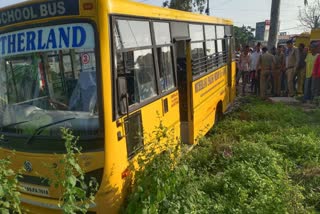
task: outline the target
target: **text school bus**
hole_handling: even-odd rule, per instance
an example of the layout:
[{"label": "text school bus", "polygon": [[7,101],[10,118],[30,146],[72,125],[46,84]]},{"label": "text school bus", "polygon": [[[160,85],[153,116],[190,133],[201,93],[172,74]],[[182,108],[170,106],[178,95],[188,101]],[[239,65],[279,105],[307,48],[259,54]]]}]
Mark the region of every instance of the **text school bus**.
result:
[{"label": "text school bus", "polygon": [[127,169],[129,162],[133,160],[138,150],[147,145],[143,136],[151,133],[159,123],[159,116],[165,126],[173,129],[176,137],[189,144],[194,144],[199,136],[206,133],[235,97],[235,64],[232,59],[232,22],[228,20],[151,6],[124,0],[68,0],[46,1],[33,0],[0,10],[0,133],[3,137],[0,141],[0,158],[11,156],[16,151],[12,160],[14,169],[26,168],[24,174],[19,181],[23,188],[21,198],[23,205],[33,213],[61,213],[58,203],[61,192],[41,178],[53,178],[53,173],[48,166],[62,167],[58,163],[65,151],[64,142],[61,138],[60,127],[68,127],[79,139],[79,144],[82,148],[81,164],[86,173],[86,177],[96,177],[100,187],[96,195],[96,201],[90,212],[95,213],[116,213],[123,198],[123,187],[127,178]]}]

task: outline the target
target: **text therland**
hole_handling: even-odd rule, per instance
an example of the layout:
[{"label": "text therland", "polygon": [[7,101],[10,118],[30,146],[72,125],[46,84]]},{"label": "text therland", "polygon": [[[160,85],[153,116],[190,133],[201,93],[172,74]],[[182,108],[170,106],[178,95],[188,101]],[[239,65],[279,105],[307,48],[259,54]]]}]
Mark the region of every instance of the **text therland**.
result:
[{"label": "text therland", "polygon": [[72,24],[52,26],[51,27],[35,28],[19,31],[9,33],[0,35],[0,56],[6,56],[10,55],[53,50],[57,50],[73,48],[94,48],[94,35],[92,25],[84,23],[80,23],[78,24]]}]

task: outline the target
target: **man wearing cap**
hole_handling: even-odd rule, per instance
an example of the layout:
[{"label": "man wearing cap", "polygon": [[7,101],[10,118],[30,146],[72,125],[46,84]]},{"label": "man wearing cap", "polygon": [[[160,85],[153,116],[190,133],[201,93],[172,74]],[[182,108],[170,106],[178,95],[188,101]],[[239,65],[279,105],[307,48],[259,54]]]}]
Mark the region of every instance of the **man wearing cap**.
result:
[{"label": "man wearing cap", "polygon": [[288,96],[293,97],[294,95],[294,77],[296,76],[296,72],[298,67],[299,61],[299,53],[298,49],[293,46],[293,42],[294,41],[291,40],[287,41],[286,60],[286,74],[288,89]]},{"label": "man wearing cap", "polygon": [[265,98],[266,96],[266,89],[267,79],[270,74],[271,76],[271,71],[274,70],[274,56],[269,53],[267,47],[263,47],[262,50],[262,55],[260,56],[258,61],[256,70],[257,70],[261,69],[260,78],[260,96],[261,98]]}]

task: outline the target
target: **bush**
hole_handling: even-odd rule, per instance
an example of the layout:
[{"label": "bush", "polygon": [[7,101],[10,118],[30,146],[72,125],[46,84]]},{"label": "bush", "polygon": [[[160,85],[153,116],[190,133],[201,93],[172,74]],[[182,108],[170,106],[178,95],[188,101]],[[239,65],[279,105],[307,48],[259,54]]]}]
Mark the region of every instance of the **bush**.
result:
[{"label": "bush", "polygon": [[54,173],[56,177],[52,182],[56,188],[63,188],[63,193],[61,197],[59,206],[62,207],[64,213],[69,214],[86,213],[89,208],[90,204],[94,202],[96,190],[98,189],[98,184],[93,180],[90,181],[89,186],[85,181],[84,172],[79,164],[79,160],[78,158],[81,153],[81,149],[77,145],[78,138],[75,137],[70,130],[62,128],[62,137],[65,141],[66,153],[60,161],[60,163],[63,167],[63,169],[55,169]]},{"label": "bush", "polygon": [[21,187],[18,184],[18,178],[20,175],[15,172],[11,169],[10,168],[11,163],[10,158],[5,158],[7,159],[1,159],[0,162],[0,213],[4,214],[15,213],[22,213],[22,209],[20,206],[20,197],[19,199],[20,194],[19,191]]},{"label": "bush", "polygon": [[131,193],[127,198],[127,203],[123,206],[124,213],[197,213],[202,213],[206,210],[210,209],[212,205],[208,197],[199,187],[201,183],[194,170],[190,168],[180,160],[181,152],[183,150],[174,138],[172,131],[162,125],[160,120],[160,125],[156,128],[145,148],[139,153],[137,160],[139,164],[139,169],[135,174],[134,182]]},{"label": "bush", "polygon": [[[219,124],[205,137],[200,142],[190,153],[180,158],[179,149],[169,150],[165,153],[149,159],[151,161],[144,165],[145,170],[138,171],[136,179],[126,207],[126,213],[306,213],[320,210],[320,120],[320,110],[305,112],[298,107],[290,107],[280,104],[273,104],[253,98],[245,98],[240,101],[241,105],[239,109],[229,114],[227,118]],[[173,161],[172,157],[179,157],[177,161]]]}]

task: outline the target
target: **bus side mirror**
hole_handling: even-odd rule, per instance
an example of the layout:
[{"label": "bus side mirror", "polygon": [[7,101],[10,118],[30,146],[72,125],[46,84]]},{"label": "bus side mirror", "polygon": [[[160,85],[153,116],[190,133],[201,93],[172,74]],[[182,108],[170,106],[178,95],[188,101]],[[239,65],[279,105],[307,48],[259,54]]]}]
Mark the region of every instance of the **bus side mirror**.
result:
[{"label": "bus side mirror", "polygon": [[118,96],[119,112],[121,115],[128,114],[129,110],[128,96],[127,89],[127,81],[126,77],[122,76],[121,76],[117,78],[118,90]]}]

